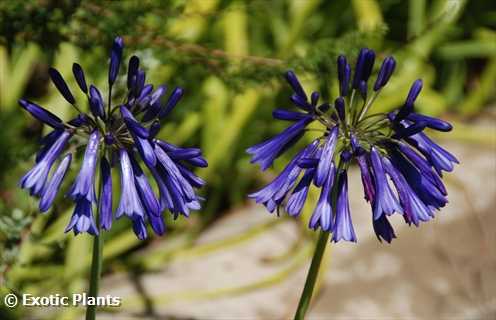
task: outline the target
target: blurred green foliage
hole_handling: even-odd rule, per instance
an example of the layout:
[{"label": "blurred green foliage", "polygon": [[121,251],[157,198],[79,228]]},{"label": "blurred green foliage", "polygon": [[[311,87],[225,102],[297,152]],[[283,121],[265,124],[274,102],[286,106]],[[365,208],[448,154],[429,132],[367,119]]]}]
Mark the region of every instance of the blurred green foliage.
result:
[{"label": "blurred green foliage", "polygon": [[[426,85],[416,107],[428,114],[444,114],[453,120],[460,121],[486,112],[486,107],[494,104],[496,76],[496,6],[493,1],[437,0],[383,0],[326,1],[322,0],[254,0],[132,1],[0,0],[0,191],[0,267],[2,288],[16,291],[70,293],[84,291],[90,255],[90,238],[84,235],[76,237],[62,233],[72,211],[70,203],[61,197],[58,205],[49,214],[41,215],[36,211],[36,203],[16,187],[17,181],[32,164],[32,155],[45,128],[21,111],[16,102],[21,96],[33,99],[67,120],[73,112],[48,82],[47,69],[52,64],[75,86],[70,67],[75,60],[84,67],[91,82],[105,86],[107,54],[113,38],[122,34],[126,43],[125,56],[136,53],[142,58],[151,83],[185,87],[186,94],[159,136],[173,143],[202,146],[210,166],[198,173],[208,180],[205,209],[187,220],[169,221],[169,232],[164,238],[138,242],[126,221],[119,221],[105,236],[104,262],[105,272],[132,270],[144,271],[160,267],[181,252],[192,255],[222,248],[223,244],[192,250],[191,246],[199,232],[228,210],[246,202],[246,194],[268,179],[250,164],[244,149],[283,129],[284,124],[271,121],[272,108],[289,106],[289,90],[281,76],[285,70],[294,68],[308,90],[320,90],[325,100],[334,97],[337,89],[335,62],[338,54],[355,55],[361,47],[368,46],[377,51],[379,60],[392,53],[398,59],[398,69],[375,105],[378,111],[389,110],[401,104],[412,82],[420,76]],[[470,124],[454,130],[453,136],[479,141],[487,139],[483,134],[471,134]],[[56,317],[62,319],[73,318],[79,310],[64,309]],[[1,319],[21,314],[27,310],[0,310]],[[225,241],[232,244],[250,239],[251,234]],[[153,246],[153,250],[138,250]]]}]

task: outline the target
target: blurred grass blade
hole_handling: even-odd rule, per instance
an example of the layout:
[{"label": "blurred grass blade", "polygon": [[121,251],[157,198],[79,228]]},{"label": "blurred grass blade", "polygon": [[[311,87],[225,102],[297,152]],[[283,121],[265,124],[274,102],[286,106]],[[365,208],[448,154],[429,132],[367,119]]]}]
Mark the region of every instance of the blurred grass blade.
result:
[{"label": "blurred grass blade", "polygon": [[367,32],[367,31],[371,32],[377,30],[383,23],[383,19],[380,6],[378,2],[374,0],[353,0],[352,3],[354,12],[359,30]]}]

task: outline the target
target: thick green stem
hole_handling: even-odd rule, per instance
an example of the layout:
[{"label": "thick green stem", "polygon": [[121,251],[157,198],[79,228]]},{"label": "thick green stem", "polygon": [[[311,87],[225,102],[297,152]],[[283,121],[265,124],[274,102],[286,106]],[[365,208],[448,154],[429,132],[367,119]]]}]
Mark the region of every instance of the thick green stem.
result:
[{"label": "thick green stem", "polygon": [[[89,296],[97,298],[98,294],[99,284],[102,266],[102,257],[103,239],[103,235],[99,234],[101,235],[94,236],[92,261],[90,281]],[[88,305],[86,312],[86,320],[94,320],[96,316],[96,305]]]},{"label": "thick green stem", "polygon": [[300,320],[304,319],[307,310],[310,304],[313,292],[318,275],[323,255],[327,246],[328,239],[330,234],[329,232],[320,231],[320,234],[316,246],[315,250],[307,276],[305,284],[298,306],[294,319],[296,320]]}]

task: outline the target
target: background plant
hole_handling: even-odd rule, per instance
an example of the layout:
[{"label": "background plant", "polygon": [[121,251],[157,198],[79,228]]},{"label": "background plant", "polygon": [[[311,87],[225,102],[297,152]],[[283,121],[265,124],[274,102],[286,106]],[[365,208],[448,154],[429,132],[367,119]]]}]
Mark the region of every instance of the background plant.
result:
[{"label": "background plant", "polygon": [[[416,104],[424,114],[442,115],[452,122],[455,128],[449,136],[483,144],[495,138],[470,126],[471,117],[490,112],[487,107],[494,103],[494,84],[496,80],[496,9],[490,1],[411,0],[363,1],[275,0],[229,1],[223,0],[113,2],[82,1],[29,0],[0,2],[0,183],[0,212],[2,295],[8,290],[39,292],[75,292],[83,290],[89,261],[81,261],[79,252],[90,252],[90,238],[66,236],[60,232],[67,223],[71,208],[69,202],[60,203],[50,215],[39,215],[34,204],[16,186],[19,178],[28,169],[37,140],[46,130],[21,111],[16,102],[21,96],[36,100],[67,120],[72,116],[70,108],[48,83],[48,66],[53,65],[71,82],[71,63],[78,60],[94,83],[106,83],[106,65],[97,62],[106,61],[112,39],[118,34],[123,35],[129,52],[137,51],[145,64],[153,83],[173,83],[186,89],[186,98],[159,135],[174,143],[202,146],[210,166],[199,174],[208,181],[204,194],[209,200],[205,209],[190,220],[176,222],[164,238],[153,238],[143,243],[137,241],[126,223],[117,223],[107,238],[104,274],[122,270],[132,273],[161,267],[179,251],[194,254],[223,247],[192,250],[191,245],[199,233],[229,209],[246,203],[245,195],[269,180],[250,164],[245,148],[283,129],[283,125],[271,120],[272,107],[289,105],[282,75],[288,68],[297,71],[305,87],[318,89],[326,100],[337,90],[335,61],[338,53],[355,57],[360,47],[372,47],[381,58],[393,52],[400,67],[389,85],[375,104],[377,112],[392,109],[402,103],[410,85],[419,73],[424,77],[424,90]],[[2,319],[29,311],[1,309]],[[65,319],[79,310],[65,309],[57,317]],[[160,240],[159,249],[144,250]],[[224,177],[235,177],[235,188],[231,180]],[[281,171],[277,165],[271,173]]]}]

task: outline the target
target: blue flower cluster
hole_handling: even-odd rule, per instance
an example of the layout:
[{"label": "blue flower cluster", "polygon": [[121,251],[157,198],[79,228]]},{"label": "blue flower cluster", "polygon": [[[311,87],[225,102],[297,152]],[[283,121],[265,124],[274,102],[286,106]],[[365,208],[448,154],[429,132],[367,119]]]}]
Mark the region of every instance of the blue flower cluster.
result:
[{"label": "blue flower cluster", "polygon": [[286,79],[293,90],[290,100],[300,111],[277,109],[273,111],[273,118],[293,123],[283,131],[270,139],[247,149],[252,156],[251,162],[260,164],[262,170],[269,168],[277,158],[297,142],[308,131],[307,126],[316,120],[323,125],[323,134],[299,151],[277,177],[265,187],[249,196],[265,206],[271,213],[283,206],[289,215],[298,216],[301,212],[312,184],[322,191],[309,222],[309,228],[332,232],[332,241],[357,241],[353,226],[349,205],[347,171],[353,158],[360,168],[365,198],[371,204],[373,228],[378,238],[390,242],[396,237],[388,217],[394,213],[401,214],[406,223],[417,225],[433,218],[436,211],[447,204],[447,191],[441,179],[443,171],[451,171],[458,160],[426,135],[425,128],[441,131],[450,131],[453,126],[442,120],[414,112],[414,103],[422,88],[422,80],[415,80],[403,105],[396,111],[390,113],[367,114],[382,89],[388,82],[397,64],[393,57],[386,57],[381,65],[374,84],[369,87],[368,82],[374,66],[375,52],[364,47],[359,53],[353,76],[351,68],[344,56],[339,56],[337,60],[339,95],[332,105],[328,103],[319,104],[319,92],[314,92],[308,97],[294,73],[290,71],[286,73]]},{"label": "blue flower cluster", "polygon": [[[145,239],[147,235],[146,222],[150,224],[154,232],[159,235],[164,234],[166,228],[162,214],[167,209],[177,218],[180,214],[188,217],[191,210],[200,210],[202,200],[194,191],[206,183],[192,172],[192,167],[207,167],[207,162],[198,148],[183,148],[155,138],[163,120],[177,104],[183,95],[183,89],[175,88],[167,99],[163,99],[167,89],[164,84],[154,90],[153,85],[147,84],[145,72],[139,66],[139,57],[132,56],[129,61],[127,75],[127,94],[123,104],[113,104],[112,88],[118,77],[123,51],[123,39],[117,36],[111,50],[108,77],[109,90],[107,103],[98,88],[87,84],[82,67],[75,62],[73,66],[73,73],[78,86],[87,97],[90,113],[81,112],[71,91],[62,76],[56,69],[50,68],[49,73],[51,80],[61,94],[79,113],[75,118],[65,123],[55,115],[33,102],[20,99],[19,104],[35,118],[54,129],[41,139],[41,148],[36,156],[36,164],[20,181],[21,187],[29,190],[31,195],[40,198],[39,207],[41,212],[47,211],[52,205],[71,164],[72,154],[81,146],[86,146],[81,168],[67,195],[75,202],[75,209],[66,230],[77,234],[86,232],[96,236],[100,229],[109,230],[114,219],[112,202],[113,196],[112,169],[120,168],[120,199],[114,218],[126,216],[132,221],[134,231],[139,239]],[[159,193],[157,197],[144,171],[145,166],[155,180]],[[99,192],[96,187],[97,168],[99,168]],[[94,207],[98,209],[98,226],[95,222]]]}]

